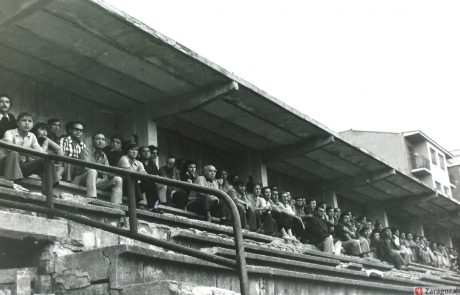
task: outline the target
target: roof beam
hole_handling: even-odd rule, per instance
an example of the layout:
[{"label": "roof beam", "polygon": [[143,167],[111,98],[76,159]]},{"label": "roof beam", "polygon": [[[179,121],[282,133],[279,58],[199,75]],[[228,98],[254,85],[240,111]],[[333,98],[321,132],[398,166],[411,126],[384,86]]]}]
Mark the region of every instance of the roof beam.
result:
[{"label": "roof beam", "polygon": [[315,151],[335,142],[335,136],[318,136],[310,139],[289,145],[276,148],[268,150],[262,152],[262,157],[265,163],[274,162],[280,161],[301,156]]},{"label": "roof beam", "polygon": [[411,207],[409,206],[414,206],[421,203],[427,202],[434,199],[438,197],[438,194],[434,192],[430,193],[423,194],[404,197],[400,198],[396,200],[388,200],[384,205],[385,209],[402,208]]},{"label": "roof beam", "polygon": [[0,19],[0,33],[10,27],[14,25],[22,19],[26,18],[32,14],[36,11],[47,5],[52,0],[36,0],[32,1],[6,1],[2,2],[2,12],[3,16],[11,16],[4,20]]},{"label": "roof beam", "polygon": [[364,175],[356,176],[326,181],[316,184],[325,188],[332,188],[336,190],[340,190],[349,189],[370,185],[370,184],[384,180],[396,174],[396,169],[385,169],[372,173],[368,173]]},{"label": "roof beam", "polygon": [[192,110],[210,103],[223,96],[239,90],[238,82],[232,81],[230,82],[212,85],[184,95],[168,98],[162,103],[152,103],[147,107],[150,118],[154,120],[173,114]]},{"label": "roof beam", "polygon": [[456,210],[451,212],[450,212],[447,214],[441,214],[443,215],[437,214],[432,214],[431,216],[427,217],[420,218],[419,221],[423,224],[444,222],[449,221],[455,218],[460,217],[460,210]]}]

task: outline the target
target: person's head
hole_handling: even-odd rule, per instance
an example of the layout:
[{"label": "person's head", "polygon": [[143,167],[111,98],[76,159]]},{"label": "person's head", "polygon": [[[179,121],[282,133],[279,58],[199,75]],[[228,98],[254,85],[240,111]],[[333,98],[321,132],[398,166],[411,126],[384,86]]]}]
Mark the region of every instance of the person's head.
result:
[{"label": "person's head", "polygon": [[84,130],[84,125],[82,122],[78,121],[73,121],[71,127],[70,134],[72,138],[76,139],[81,140]]},{"label": "person's head", "polygon": [[391,230],[394,236],[395,236],[399,237],[400,235],[399,229],[395,227],[394,227],[392,228],[391,229]]},{"label": "person's head", "polygon": [[273,201],[273,202],[277,203],[279,200],[279,192],[276,190],[272,190],[271,194],[271,198]]},{"label": "person's head", "polygon": [[319,217],[322,218],[325,216],[326,211],[323,207],[319,207],[319,206],[314,209],[314,214]]},{"label": "person's head", "polygon": [[159,152],[158,147],[157,147],[154,145],[149,145],[148,148],[150,149],[151,157],[154,160],[156,160],[158,157]]},{"label": "person's head", "polygon": [[101,132],[97,132],[92,135],[92,143],[94,148],[97,149],[101,149],[105,147],[106,145],[106,139],[103,133]]},{"label": "person's head", "polygon": [[262,196],[265,200],[269,200],[271,197],[271,189],[267,186],[266,186],[262,188]]},{"label": "person's head", "polygon": [[392,238],[392,232],[391,228],[387,227],[385,228],[383,228],[381,232],[381,236],[384,238]]},{"label": "person's head", "polygon": [[138,145],[134,142],[128,142],[124,144],[124,148],[123,149],[125,154],[129,159],[133,160],[137,158],[138,154]]},{"label": "person's head", "polygon": [[324,209],[326,209],[327,205],[325,202],[320,202],[316,205],[323,208]]},{"label": "person's head", "polygon": [[330,217],[333,217],[334,215],[334,208],[330,206],[326,207],[326,215]]},{"label": "person's head", "polygon": [[302,198],[298,198],[294,201],[296,202],[296,206],[299,207],[303,207],[304,205],[303,200]]},{"label": "person's head", "polygon": [[123,138],[119,135],[115,134],[111,136],[110,141],[110,150],[113,151],[120,151],[122,150]]},{"label": "person's head", "polygon": [[247,193],[246,192],[246,188],[245,184],[241,181],[236,181],[234,184],[234,186],[238,192],[238,193],[243,194]]},{"label": "person's head", "polygon": [[419,243],[420,241],[420,237],[419,236],[415,236],[414,238],[414,242]]},{"label": "person's head", "polygon": [[0,94],[0,113],[5,115],[9,112],[11,105],[9,97],[5,94]]},{"label": "person's head", "polygon": [[34,120],[32,114],[27,112],[23,112],[18,115],[17,122],[18,130],[24,132],[29,132],[33,127]]},{"label": "person's head", "polygon": [[222,170],[220,173],[220,174],[219,178],[223,180],[224,182],[227,181],[228,177],[228,171],[226,170]]},{"label": "person's head", "polygon": [[151,151],[149,147],[147,146],[142,146],[138,148],[138,154],[141,161],[148,161],[151,157]]},{"label": "person's head", "polygon": [[190,159],[185,162],[185,168],[187,173],[194,176],[196,175],[197,165],[195,160]]},{"label": "person's head", "polygon": [[174,169],[176,164],[176,158],[173,156],[168,156],[166,160],[166,169],[170,171]]},{"label": "person's head", "polygon": [[313,211],[315,209],[317,204],[316,202],[317,201],[312,199],[311,200],[310,199],[308,203],[309,209],[310,207]]},{"label": "person's head", "polygon": [[291,193],[288,191],[284,192],[286,193],[287,200],[291,200]]},{"label": "person's head", "polygon": [[406,239],[406,234],[403,232],[401,232],[400,234],[400,238],[403,240]]},{"label": "person's head", "polygon": [[369,238],[371,233],[371,229],[366,226],[363,226],[359,231],[359,233],[362,237]]},{"label": "person's head", "polygon": [[380,240],[380,232],[376,231],[373,231],[371,235],[371,239],[374,240]]},{"label": "person's head", "polygon": [[345,223],[350,221],[351,216],[352,215],[348,213],[350,212],[345,212],[341,213],[339,218],[339,222]]},{"label": "person's head", "polygon": [[61,123],[59,119],[55,118],[52,118],[48,120],[46,125],[47,125],[48,130],[56,135],[57,134],[60,132],[61,128]]},{"label": "person's head", "polygon": [[37,138],[37,139],[46,137],[47,135],[47,124],[46,124],[42,122],[38,122],[40,123],[36,123],[32,129],[31,132],[34,133]]},{"label": "person's head", "polygon": [[281,192],[280,196],[279,194],[279,199],[282,204],[286,204],[288,200],[288,196],[286,192]]},{"label": "person's head", "polygon": [[334,214],[337,219],[341,214],[341,209],[337,207],[335,208],[334,209]]},{"label": "person's head", "polygon": [[262,186],[260,184],[256,183],[253,187],[253,190],[252,191],[255,196],[260,196],[261,194]]},{"label": "person's head", "polygon": [[204,175],[207,180],[213,180],[215,179],[217,170],[216,169],[213,165],[206,165],[204,168]]}]

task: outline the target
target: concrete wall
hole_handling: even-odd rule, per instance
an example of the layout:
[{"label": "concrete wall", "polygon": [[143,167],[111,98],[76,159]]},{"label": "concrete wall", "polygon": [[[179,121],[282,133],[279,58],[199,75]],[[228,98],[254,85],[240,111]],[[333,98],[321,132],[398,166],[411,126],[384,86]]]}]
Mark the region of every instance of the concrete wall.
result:
[{"label": "concrete wall", "polygon": [[307,185],[296,179],[291,177],[272,170],[267,168],[268,180],[268,185],[273,186],[277,186],[279,190],[287,190],[291,192],[291,196],[297,197],[314,198],[313,192],[309,189]]},{"label": "concrete wall", "polygon": [[452,178],[451,179],[452,183],[457,187],[455,188],[451,188],[452,193],[452,197],[460,201],[460,165],[457,165],[449,167],[448,171],[450,175]]},{"label": "concrete wall", "polygon": [[[432,180],[431,187],[436,188],[436,182],[439,182],[441,184],[441,188],[440,192],[450,197],[451,195],[450,181],[447,166],[446,159],[446,155],[440,150],[435,146],[428,142],[426,144],[427,153],[429,154],[429,158],[431,165]],[[430,148],[434,150],[436,154],[436,160],[437,164],[433,164],[432,157],[430,152]],[[444,168],[441,168],[440,160],[438,155],[442,155],[444,159]],[[449,189],[446,194],[445,188]]]},{"label": "concrete wall", "polygon": [[[108,108],[55,88],[48,85],[11,72],[0,68],[0,92],[8,94],[12,102],[12,113],[16,115],[24,111],[30,112],[36,115],[36,122],[43,122],[53,117],[58,118],[62,120],[62,125],[71,120],[78,120],[83,121],[86,125],[85,135],[89,144],[93,131],[103,131],[108,137],[117,130],[116,117],[118,115]],[[62,127],[62,135],[66,132]]]},{"label": "concrete wall", "polygon": [[409,173],[411,169],[409,159],[407,156],[407,149],[402,135],[398,133],[380,132],[360,131],[348,130],[340,133],[340,135],[359,146],[360,146],[381,158],[391,165]]}]

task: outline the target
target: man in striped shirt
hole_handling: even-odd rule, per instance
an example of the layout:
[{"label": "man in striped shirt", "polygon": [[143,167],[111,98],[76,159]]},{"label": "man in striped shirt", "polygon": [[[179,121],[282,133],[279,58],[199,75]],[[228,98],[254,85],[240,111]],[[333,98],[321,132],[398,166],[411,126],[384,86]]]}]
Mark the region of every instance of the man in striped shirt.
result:
[{"label": "man in striped shirt", "polygon": [[[69,123],[70,128],[68,136],[60,138],[59,144],[63,151],[65,156],[71,157],[73,158],[82,159],[83,155],[82,156],[83,151],[87,149],[86,144],[82,140],[84,129],[84,124],[79,121],[73,121]],[[63,180],[67,181],[71,181],[76,176],[84,172],[84,168],[82,167],[69,164],[64,164],[64,173]]]}]

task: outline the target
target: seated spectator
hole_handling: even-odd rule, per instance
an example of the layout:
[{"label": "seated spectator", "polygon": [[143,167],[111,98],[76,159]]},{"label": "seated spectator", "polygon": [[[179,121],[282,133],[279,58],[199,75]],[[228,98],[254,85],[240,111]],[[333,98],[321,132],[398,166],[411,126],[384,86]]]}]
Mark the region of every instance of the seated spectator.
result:
[{"label": "seated spectator", "polygon": [[391,229],[387,227],[383,229],[381,233],[381,237],[377,253],[378,258],[388,262],[394,265],[396,269],[400,269],[407,264],[395,247],[395,245],[393,242]]},{"label": "seated spectator", "polygon": [[307,201],[307,206],[305,208],[305,214],[308,216],[313,216],[314,214],[315,209],[317,204],[316,205],[316,200],[311,199]]},{"label": "seated spectator", "polygon": [[280,196],[281,196],[280,202],[277,204],[283,214],[287,215],[286,219],[288,219],[291,225],[292,232],[294,233],[293,235],[288,233],[291,237],[292,239],[293,237],[291,236],[297,237],[299,240],[303,238],[305,234],[305,227],[303,223],[301,218],[297,216],[293,210],[288,203],[287,197],[288,198],[286,193],[282,192]]},{"label": "seated spectator", "polygon": [[3,138],[6,131],[11,129],[15,129],[18,127],[17,124],[16,120],[13,114],[9,113],[11,105],[11,104],[10,100],[6,94],[0,94],[0,138]]},{"label": "seated spectator", "polygon": [[257,228],[257,222],[255,211],[246,193],[246,186],[242,181],[238,181],[233,184],[233,186],[236,190],[236,194],[232,193],[229,194],[232,198],[236,205],[239,213],[242,226],[242,228],[248,229],[254,232]]},{"label": "seated spectator", "polygon": [[262,224],[261,217],[264,205],[265,206],[266,205],[261,195],[262,191],[262,187],[259,183],[255,183],[251,189],[251,192],[247,194],[247,199],[251,205],[252,208],[254,209],[256,221],[256,231],[261,233],[262,229]]},{"label": "seated spectator", "polygon": [[337,225],[341,214],[341,209],[337,207],[338,208],[334,208],[334,217],[335,225]]},{"label": "seated spectator", "polygon": [[114,134],[110,138],[110,144],[103,149],[103,151],[106,155],[111,166],[117,166],[121,157],[125,154],[122,148],[123,140],[123,138],[119,135]]},{"label": "seated spectator", "polygon": [[399,234],[400,236],[399,229],[394,227],[392,228],[391,229],[393,234],[393,238],[392,240],[394,245],[394,249],[398,252],[399,252],[401,256],[405,261],[406,266],[410,261],[410,255],[406,248],[401,245],[400,239]]},{"label": "seated spectator", "polygon": [[56,118],[53,118],[48,120],[46,125],[47,131],[47,137],[54,142],[58,144],[59,144],[59,140],[60,136],[58,135],[60,132],[61,128],[61,124],[60,120]]},{"label": "seated spectator", "polygon": [[276,221],[272,215],[272,208],[270,203],[271,202],[271,189],[267,186],[262,188],[261,193],[262,199],[261,197],[259,205],[255,208],[256,212],[260,212],[260,216],[262,224],[262,232],[265,234],[275,236],[273,235],[278,235],[278,227]]},{"label": "seated spectator", "polygon": [[418,246],[415,241],[414,242],[413,236],[411,233],[407,233],[406,238],[406,247],[408,247],[411,251],[411,258],[410,260],[414,262],[418,262],[418,253],[417,255],[418,251],[419,253]]},{"label": "seated spectator", "polygon": [[[43,160],[39,159],[34,159],[33,157],[21,154],[15,151],[2,150],[0,154],[0,169],[3,173],[5,179],[16,181],[33,174],[41,175],[44,170]],[[5,131],[3,141],[23,147],[42,152],[43,151],[36,137],[33,133],[29,132],[33,126],[33,115],[29,113],[24,112],[18,115],[17,128]],[[58,182],[58,177],[54,168],[50,179],[55,186]],[[1,106],[1,100],[0,98],[0,108]]]},{"label": "seated spectator", "polygon": [[338,223],[335,227],[335,232],[338,239],[342,241],[342,246],[346,254],[358,256],[362,254],[360,242],[355,238],[357,238],[355,232],[351,229],[352,227],[350,222],[351,216],[351,212],[343,212],[340,216]]},{"label": "seated spectator", "polygon": [[[111,194],[110,201],[115,204],[122,204],[122,194],[123,182],[121,177],[108,175],[103,172],[99,172],[94,169],[86,169],[83,173],[77,175],[72,179],[72,183],[80,185],[86,185],[87,191],[87,196],[91,198],[97,198],[97,189],[104,190],[109,190],[110,188]],[[92,139],[92,150],[83,154],[83,160],[93,163],[109,166],[109,163],[106,155],[102,150],[105,145],[105,137],[103,133],[98,132],[93,134]]]},{"label": "seated spectator", "polygon": [[411,246],[410,248],[410,243],[408,242],[406,238],[406,234],[403,232],[401,232],[400,235],[400,239],[401,251],[405,252],[409,257],[408,259],[409,261],[410,262],[415,260],[413,260],[414,256],[412,250]]},{"label": "seated spectator", "polygon": [[317,247],[324,252],[329,253],[340,253],[341,242],[334,243],[334,240],[327,227],[326,222],[324,219],[325,211],[322,207],[316,207],[313,216],[306,216],[306,223],[305,236],[309,241],[309,242]]},{"label": "seated spectator", "polygon": [[431,265],[432,263],[431,256],[429,253],[429,248],[425,241],[426,241],[424,237],[422,235],[421,237],[417,237],[416,236],[415,241],[418,246],[419,251],[418,253],[418,257],[421,262],[426,265]]},{"label": "seated spectator", "polygon": [[[187,205],[187,209],[196,213],[204,216],[205,220],[211,222],[213,213],[216,217],[222,217],[222,213],[223,203],[218,197],[213,195],[192,191],[189,196],[189,200]],[[204,172],[203,176],[198,176],[195,180],[195,184],[210,188],[218,189],[218,184],[215,177],[217,170],[213,165],[206,165],[204,168]]]},{"label": "seated spectator", "polygon": [[380,232],[374,230],[374,231],[371,232],[370,239],[370,256],[374,258],[377,258],[377,254],[378,246],[380,242]]},{"label": "seated spectator", "polygon": [[[63,151],[64,155],[72,158],[81,159],[83,158],[83,152],[87,149],[86,145],[82,140],[84,129],[84,124],[79,121],[70,121],[66,126],[67,132],[68,130],[68,135],[59,139],[59,144]],[[84,168],[80,166],[64,163],[64,175],[62,179],[65,181],[71,182],[74,177],[84,172]]]},{"label": "seated spectator", "polygon": [[[166,160],[166,165],[159,169],[159,176],[171,179],[180,180],[179,172],[176,168],[176,160],[174,156],[168,156]],[[158,193],[161,204],[170,206],[172,201],[171,202],[172,195],[175,191],[174,187],[158,184]]]},{"label": "seated spectator", "polygon": [[[37,137],[38,142],[42,149],[42,151],[48,153],[50,150],[54,153],[58,155],[63,155],[63,151],[61,147],[54,141],[47,137],[48,132],[47,131],[47,125],[44,123],[36,123],[32,129],[32,133]],[[55,163],[55,169],[59,181],[64,173],[64,168],[62,163]]]},{"label": "seated spectator", "polygon": [[230,182],[228,171],[224,170],[223,169],[220,173],[219,177],[217,180],[220,191],[221,190],[227,193],[229,193],[228,192],[232,186]]},{"label": "seated spectator", "polygon": [[306,219],[305,209],[305,205],[303,201],[303,198],[298,198],[296,199],[295,200],[294,211],[296,215],[300,217],[303,221]]},{"label": "seated spectator", "polygon": [[[152,180],[142,180],[139,185],[140,191],[145,194],[147,203],[147,210],[158,213],[162,213],[162,210],[158,209],[159,204],[159,200],[157,188],[157,184]],[[138,156],[139,160],[143,165],[146,172],[151,175],[158,175],[159,170],[156,164],[157,153],[152,154],[149,146],[143,146],[138,149]]]},{"label": "seated spectator", "polygon": [[295,239],[294,235],[292,233],[292,220],[291,215],[287,214],[288,213],[279,206],[280,203],[279,203],[277,194],[273,195],[272,193],[271,197],[271,201],[270,199],[269,201],[271,208],[271,213],[272,217],[276,220],[276,223],[278,227],[278,230],[283,238],[286,239]]},{"label": "seated spectator", "polygon": [[[185,182],[194,183],[197,176],[196,174],[197,166],[196,161],[192,160],[186,160],[183,168],[179,173],[180,180]],[[172,196],[172,202],[175,207],[180,209],[185,210],[186,206],[188,202],[188,197],[190,193],[190,190],[177,189]]]},{"label": "seated spectator", "polygon": [[334,208],[330,206],[327,206],[326,209],[326,213],[325,217],[327,221],[331,223],[333,225],[335,225],[336,222],[335,221]]},{"label": "seated spectator", "polygon": [[362,256],[367,257],[369,257],[370,249],[370,239],[371,229],[366,226],[362,226],[359,231],[359,238],[360,244],[362,251]]},{"label": "seated spectator", "polygon": [[[147,173],[142,163],[137,160],[138,152],[138,147],[136,143],[132,142],[126,142],[123,147],[125,155],[120,158],[118,165],[118,167],[140,173]],[[140,187],[140,182],[143,180],[138,180],[134,180],[134,190],[135,198],[137,206],[142,199],[142,195]],[[123,179],[123,191],[127,192],[129,188],[128,185],[128,178]]]}]

